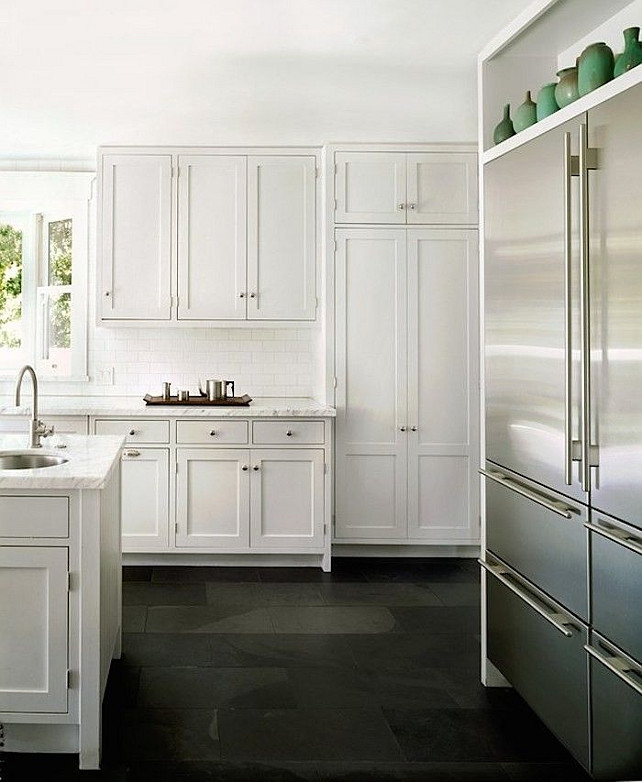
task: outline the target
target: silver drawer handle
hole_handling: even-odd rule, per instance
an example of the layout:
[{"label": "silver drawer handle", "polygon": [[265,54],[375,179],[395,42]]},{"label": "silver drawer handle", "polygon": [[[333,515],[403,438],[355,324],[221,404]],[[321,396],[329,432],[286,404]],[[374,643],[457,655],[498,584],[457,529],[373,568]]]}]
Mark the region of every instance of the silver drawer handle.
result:
[{"label": "silver drawer handle", "polygon": [[292,432],[292,431],[288,429],[285,434],[286,434],[287,437],[291,437],[293,433]]},{"label": "silver drawer handle", "polygon": [[135,429],[131,429],[130,431],[129,429],[129,435],[132,436],[136,434],[136,430]]},{"label": "silver drawer handle", "polygon": [[211,430],[209,433],[210,436],[216,436],[217,434],[216,430]]},{"label": "silver drawer handle", "polygon": [[567,629],[566,625],[572,624],[570,620],[562,621],[558,621],[557,617],[564,616],[557,612],[548,612],[544,610],[534,598],[530,597],[527,592],[517,588],[504,574],[506,571],[500,566],[492,566],[479,558],[478,562],[486,571],[492,575],[554,627],[565,636],[569,638],[573,636],[573,633]]},{"label": "silver drawer handle", "polygon": [[125,451],[124,456],[129,457],[137,457],[141,455],[141,452],[137,450],[129,450]]},{"label": "silver drawer handle", "polygon": [[624,531],[617,528],[609,529],[599,526],[590,522],[585,522],[584,527],[589,530],[632,551],[637,554],[642,555],[642,541],[634,536]]},{"label": "silver drawer handle", "polygon": [[641,673],[636,666],[629,663],[625,658],[616,656],[606,657],[593,647],[585,644],[584,649],[589,655],[598,661],[625,683],[642,696],[642,685],[637,682],[629,676],[627,676],[627,672],[633,671],[640,675]]},{"label": "silver drawer handle", "polygon": [[527,498],[553,512],[567,519],[572,519],[575,510],[552,499],[548,500],[536,493],[529,490],[500,473],[495,473],[480,469],[480,474],[513,491],[518,494]]}]

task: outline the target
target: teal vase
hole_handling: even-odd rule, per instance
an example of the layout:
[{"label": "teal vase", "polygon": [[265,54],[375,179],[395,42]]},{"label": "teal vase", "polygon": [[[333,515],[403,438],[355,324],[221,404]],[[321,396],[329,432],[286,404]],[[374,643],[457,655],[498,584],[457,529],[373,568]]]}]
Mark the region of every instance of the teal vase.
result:
[{"label": "teal vase", "polygon": [[640,27],[631,27],[623,31],[625,43],[625,48],[623,52],[616,60],[614,70],[614,77],[618,76],[642,63],[642,45],[639,40]]},{"label": "teal vase", "polygon": [[537,122],[556,112],[559,108],[555,94],[557,84],[553,83],[549,83],[542,86],[537,95],[536,112]]},{"label": "teal vase", "polygon": [[527,91],[524,102],[518,107],[515,113],[514,123],[514,128],[515,132],[519,132],[531,126],[537,122],[536,104],[532,101],[531,92]]},{"label": "teal vase", "polygon": [[614,59],[612,50],[604,42],[597,42],[586,47],[580,56],[578,66],[578,95],[583,96],[612,80],[614,68]]},{"label": "teal vase", "polygon": [[578,99],[580,95],[578,87],[578,71],[577,67],[568,67],[558,71],[559,82],[555,88],[555,98],[560,108],[564,107]]},{"label": "teal vase", "polygon": [[494,129],[493,138],[494,143],[498,144],[515,135],[515,131],[513,123],[510,117],[510,104],[505,104],[503,118]]}]

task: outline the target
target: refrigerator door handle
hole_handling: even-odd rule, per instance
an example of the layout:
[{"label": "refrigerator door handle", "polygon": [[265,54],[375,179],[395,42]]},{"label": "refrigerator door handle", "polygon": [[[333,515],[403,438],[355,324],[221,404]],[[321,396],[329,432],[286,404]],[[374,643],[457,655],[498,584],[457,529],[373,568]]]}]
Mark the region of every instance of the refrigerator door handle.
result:
[{"label": "refrigerator door handle", "polygon": [[642,685],[633,679],[628,673],[633,672],[642,679],[642,670],[623,657],[616,656],[611,653],[611,657],[607,657],[592,646],[587,644],[583,647],[589,655],[598,661],[610,671],[639,694],[642,695]]},{"label": "refrigerator door handle", "polygon": [[572,519],[575,511],[571,508],[560,503],[553,498],[549,499],[521,485],[499,472],[491,472],[483,469],[479,469],[480,474],[491,480],[492,480],[526,498],[567,519]]},{"label": "refrigerator door handle", "polygon": [[564,263],[565,285],[564,314],[565,329],[564,336],[565,385],[565,465],[564,472],[566,485],[572,485],[572,465],[577,452],[572,437],[572,372],[572,256],[572,177],[579,173],[578,159],[573,157],[571,151],[571,133],[567,131],[564,135]]},{"label": "refrigerator door handle", "polygon": [[609,540],[626,548],[639,555],[642,555],[642,539],[636,537],[616,528],[606,528],[594,523],[585,522],[583,527]]}]

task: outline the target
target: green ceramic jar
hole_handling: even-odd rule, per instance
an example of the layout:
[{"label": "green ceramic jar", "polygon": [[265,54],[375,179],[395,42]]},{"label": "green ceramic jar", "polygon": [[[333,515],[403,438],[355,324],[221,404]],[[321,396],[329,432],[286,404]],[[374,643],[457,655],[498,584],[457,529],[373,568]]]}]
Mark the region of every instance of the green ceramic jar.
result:
[{"label": "green ceramic jar", "polygon": [[614,70],[614,77],[618,76],[642,63],[642,45],[639,40],[640,27],[631,27],[623,31],[625,43],[625,48],[622,54],[616,60]]},{"label": "green ceramic jar", "polygon": [[603,42],[597,42],[586,47],[580,56],[578,66],[578,95],[583,96],[612,80],[614,68],[614,59],[612,50]]},{"label": "green ceramic jar", "polygon": [[536,112],[537,121],[539,121],[559,110],[559,107],[555,97],[556,83],[549,83],[542,86],[537,95]]},{"label": "green ceramic jar", "polygon": [[516,134],[513,123],[510,117],[510,104],[505,104],[503,118],[494,129],[493,140],[496,145]]},{"label": "green ceramic jar", "polygon": [[514,128],[515,132],[519,132],[531,126],[537,122],[536,105],[532,100],[531,91],[527,91],[524,102],[518,107],[515,113],[514,123]]},{"label": "green ceramic jar", "polygon": [[565,107],[579,98],[578,81],[578,68],[575,66],[564,68],[556,73],[559,78],[559,82],[555,88],[555,98],[560,108]]}]

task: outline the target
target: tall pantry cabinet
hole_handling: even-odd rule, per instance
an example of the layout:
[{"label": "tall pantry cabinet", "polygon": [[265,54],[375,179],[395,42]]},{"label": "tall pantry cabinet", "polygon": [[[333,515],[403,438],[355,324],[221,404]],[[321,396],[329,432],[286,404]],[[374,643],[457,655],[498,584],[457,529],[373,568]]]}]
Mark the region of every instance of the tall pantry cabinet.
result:
[{"label": "tall pantry cabinet", "polygon": [[348,543],[468,545],[478,542],[478,512],[475,497],[476,440],[477,236],[476,155],[470,151],[335,151],[335,311],[337,436],[336,458],[335,541]]}]

